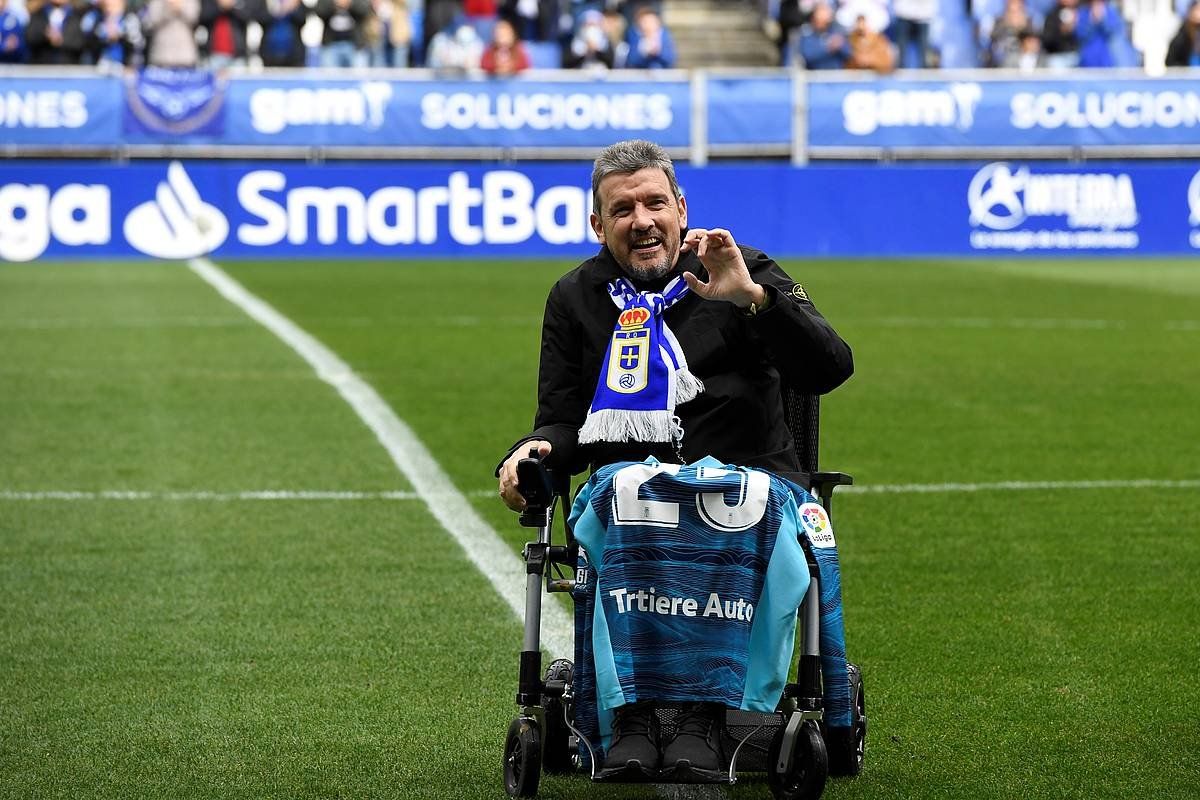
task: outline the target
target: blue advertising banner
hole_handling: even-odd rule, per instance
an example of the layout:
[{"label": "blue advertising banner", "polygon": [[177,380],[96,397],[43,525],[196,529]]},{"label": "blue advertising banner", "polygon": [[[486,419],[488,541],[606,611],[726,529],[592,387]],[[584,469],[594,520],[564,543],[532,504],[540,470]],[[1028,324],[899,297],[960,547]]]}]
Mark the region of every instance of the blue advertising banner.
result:
[{"label": "blue advertising banner", "polygon": [[[933,157],[943,150],[961,158],[975,149],[984,156],[997,149],[1032,155],[1041,149],[1156,148],[1160,155],[1184,147],[1200,153],[1200,84],[1175,77],[1147,79],[1116,72],[1089,78],[1003,79],[979,70],[951,79],[860,78],[785,72],[697,76],[695,88],[687,76],[672,72],[663,80],[633,79],[623,72],[601,79],[433,80],[315,73],[282,77],[233,76],[227,80],[202,72],[149,69],[133,77],[60,75],[0,71],[0,145],[46,148],[84,145],[113,148],[171,144],[240,147],[408,148],[422,153],[525,148],[553,156],[556,150],[574,156],[624,138],[648,138],[670,148],[689,148],[693,129],[707,130],[707,145],[725,153],[788,152],[793,140],[794,97],[804,102],[808,153],[815,157],[900,148]],[[694,103],[693,88],[706,100]]]},{"label": "blue advertising banner", "polygon": [[110,146],[120,143],[123,100],[121,84],[116,78],[65,77],[49,74],[43,77],[23,77],[0,76],[0,144],[36,146]]},{"label": "blue advertising banner", "polygon": [[[0,260],[29,261],[40,258],[144,255],[177,260],[210,253],[217,257],[286,257],[551,256],[576,259],[598,248],[590,223],[590,163],[528,164],[508,168],[469,164],[329,164],[196,162],[84,163],[7,162],[0,164]],[[798,168],[762,162],[678,169],[693,226],[729,228],[738,240],[780,257],[888,255],[1045,254],[1195,254],[1200,251],[1200,163],[1074,165],[1050,163],[991,162],[962,165],[825,166]]]},{"label": "blue advertising banner", "polygon": [[774,77],[745,77],[709,76],[706,85],[708,100],[708,141],[710,145],[746,145],[788,147],[792,140],[792,110],[793,80],[788,74]]},{"label": "blue advertising banner", "polygon": [[441,148],[472,147],[602,147],[622,138],[650,138],[669,148],[689,146],[691,103],[687,81],[542,81],[517,79],[480,81],[290,80],[235,81],[230,88],[229,143],[252,145],[349,145]]},{"label": "blue advertising banner", "polygon": [[1105,79],[935,80],[870,79],[810,81],[808,88],[808,139],[816,154],[823,148],[946,148],[1001,147],[1012,148],[1169,145],[1200,145],[1200,85],[1194,80],[1105,76]]}]

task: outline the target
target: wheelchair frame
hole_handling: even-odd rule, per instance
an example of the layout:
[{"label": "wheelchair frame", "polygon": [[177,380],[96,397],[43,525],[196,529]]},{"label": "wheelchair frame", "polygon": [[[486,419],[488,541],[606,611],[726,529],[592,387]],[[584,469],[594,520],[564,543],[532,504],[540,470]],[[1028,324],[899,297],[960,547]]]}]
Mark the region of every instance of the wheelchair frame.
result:
[{"label": "wheelchair frame", "polygon": [[[571,592],[576,580],[549,575],[553,564],[575,571],[579,548],[567,530],[565,546],[552,544],[553,510],[559,498],[568,503],[569,485],[557,486],[535,456],[521,461],[518,467],[519,486],[528,504],[519,521],[523,527],[538,528],[538,538],[526,544],[526,609],[516,702],[521,712],[511,723],[506,737],[503,766],[506,793],[512,797],[535,797],[542,772],[573,773],[580,759],[574,752],[582,745],[588,749],[593,781],[597,771],[597,759],[591,743],[575,728],[571,716],[573,663],[565,658],[553,661],[543,675],[541,665],[540,632],[543,579],[546,593]],[[864,764],[867,721],[861,672],[848,662],[853,718],[850,730],[826,728],[823,722],[822,666],[820,656],[820,575],[811,554],[807,555],[811,579],[800,609],[801,643],[796,682],[787,684],[776,712],[742,726],[752,731],[736,742],[729,764],[728,783],[737,782],[737,762],[744,745],[777,718],[765,765],[772,794],[780,800],[820,797],[829,775],[858,775]],[[785,415],[803,473],[783,473],[784,477],[813,491],[830,516],[835,487],[854,483],[845,473],[817,471],[819,428],[819,397],[784,388],[783,396]]]}]

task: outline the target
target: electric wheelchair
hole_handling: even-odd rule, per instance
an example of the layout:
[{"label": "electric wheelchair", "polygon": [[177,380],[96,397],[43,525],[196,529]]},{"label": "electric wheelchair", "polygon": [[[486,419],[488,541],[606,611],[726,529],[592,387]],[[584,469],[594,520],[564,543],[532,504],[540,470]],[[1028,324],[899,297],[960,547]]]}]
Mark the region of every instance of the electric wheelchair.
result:
[{"label": "electric wheelchair", "polygon": [[[520,712],[509,726],[503,753],[503,782],[509,797],[536,797],[542,771],[558,774],[589,772],[594,780],[602,756],[596,736],[580,729],[574,712],[595,686],[570,659],[557,659],[541,671],[540,630],[542,591],[572,593],[576,608],[575,659],[582,667],[581,614],[591,614],[591,605],[581,602],[588,578],[586,562],[566,523],[564,544],[552,543],[553,514],[558,501],[569,509],[569,477],[552,476],[533,453],[518,465],[519,489],[528,504],[519,521],[523,526],[538,529],[538,539],[527,544],[524,551],[527,577],[524,634],[516,699]],[[823,671],[821,648],[822,605],[829,605],[829,596],[822,597],[821,574],[812,548],[804,547],[812,579],[799,612],[797,681],[787,684],[775,714],[726,710],[723,750],[730,763],[720,776],[723,782],[736,783],[739,773],[766,773],[771,793],[780,800],[819,798],[829,776],[856,776],[864,766],[867,726],[863,678],[857,666],[842,659],[846,684],[836,691]],[[781,475],[813,493],[831,517],[833,489],[853,481],[844,473],[817,471],[820,398],[784,388],[785,414],[803,472]],[[676,711],[666,706],[656,709],[664,742],[673,734]],[[837,695],[837,719],[827,713],[827,699]],[[840,606],[840,586],[835,589]],[[835,623],[841,624],[839,607]]]}]

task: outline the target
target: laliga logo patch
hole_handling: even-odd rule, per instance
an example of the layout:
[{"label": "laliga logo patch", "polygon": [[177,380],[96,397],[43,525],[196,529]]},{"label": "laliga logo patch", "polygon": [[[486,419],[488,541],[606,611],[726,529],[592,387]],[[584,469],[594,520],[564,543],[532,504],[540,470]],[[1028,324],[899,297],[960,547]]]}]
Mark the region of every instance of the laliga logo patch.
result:
[{"label": "laliga logo patch", "polygon": [[176,161],[169,164],[167,180],[158,184],[155,200],[144,203],[133,209],[124,221],[124,235],[131,246],[148,255],[166,259],[184,259],[197,257],[208,253],[220,246],[225,240],[229,231],[228,221],[219,209],[202,201],[194,185],[181,164]]},{"label": "laliga logo patch", "polygon": [[820,504],[809,502],[801,505],[798,509],[801,523],[813,546],[819,548],[832,548],[836,544],[832,527],[828,514]]}]

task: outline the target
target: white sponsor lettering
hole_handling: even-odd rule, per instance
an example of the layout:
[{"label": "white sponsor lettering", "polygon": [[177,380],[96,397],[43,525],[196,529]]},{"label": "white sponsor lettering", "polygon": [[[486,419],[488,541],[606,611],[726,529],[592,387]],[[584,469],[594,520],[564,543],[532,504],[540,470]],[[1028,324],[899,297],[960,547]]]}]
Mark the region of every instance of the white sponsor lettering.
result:
[{"label": "white sponsor lettering", "polygon": [[83,92],[74,90],[63,91],[53,90],[19,92],[7,91],[0,93],[0,125],[9,128],[35,128],[39,129],[76,128],[84,126],[88,120],[86,96]]},{"label": "white sponsor lettering", "polygon": [[249,100],[251,123],[256,131],[267,134],[276,134],[291,126],[350,126],[377,129],[383,125],[386,108],[392,97],[392,85],[383,81],[366,81],[353,88],[267,88],[255,90]]},{"label": "white sponsor lettering", "polygon": [[8,184],[0,188],[0,259],[11,261],[31,261],[44,253],[52,238],[66,245],[74,246],[107,244],[111,237],[111,212],[110,191],[107,186],[76,184],[64,185],[53,193],[47,185]]},{"label": "white sponsor lettering", "polygon": [[1200,95],[1194,92],[1129,90],[1118,92],[1019,92],[1013,96],[1010,104],[1011,122],[1017,129],[1091,128],[1095,129],[1120,128],[1128,129],[1157,127],[1161,128],[1194,127],[1200,123]]},{"label": "white sponsor lettering", "polygon": [[245,174],[238,184],[237,195],[242,208],[257,220],[238,225],[237,236],[244,245],[267,246],[284,240],[300,246],[314,236],[319,243],[329,245],[344,239],[356,245],[369,241],[384,245],[433,244],[441,238],[443,217],[448,238],[462,245],[521,243],[537,236],[554,245],[597,241],[588,223],[591,194],[577,186],[554,186],[537,196],[530,178],[516,171],[498,170],[485,173],[479,187],[472,186],[467,172],[451,172],[445,186],[430,186],[417,189],[395,186],[383,187],[367,195],[352,187],[288,186],[283,172],[258,170]]},{"label": "white sponsor lettering", "polygon": [[981,235],[987,231],[975,231],[971,237],[972,247],[983,248],[1024,249],[1038,247],[1057,249],[1092,248],[1126,248],[1137,245],[1137,233],[1097,236],[1096,233],[1113,233],[1115,229],[1134,228],[1139,218],[1132,180],[1127,173],[1058,173],[1036,174],[1026,165],[1014,170],[1007,162],[988,164],[976,173],[967,189],[971,225],[995,231],[1011,231],[1032,218],[1062,218],[1072,231],[1021,231],[1020,234],[1051,234],[1047,236],[1034,235],[1003,236]]},{"label": "white sponsor lettering", "polygon": [[1189,183],[1187,194],[1187,199],[1189,207],[1189,223],[1192,225],[1200,225],[1200,169],[1194,175]]},{"label": "white sponsor lettering", "polygon": [[1093,249],[1130,250],[1138,248],[1139,236],[1136,231],[1117,231],[1083,230],[1079,231],[1057,230],[983,231],[978,229],[970,234],[970,244],[974,249],[985,250],[995,249],[1016,251],[1037,250],[1070,250]]},{"label": "white sponsor lettering", "polygon": [[965,131],[973,126],[975,110],[982,97],[982,89],[979,83],[953,83],[947,89],[931,90],[906,89],[870,90],[856,90],[848,92],[843,100],[842,107],[845,131],[855,135],[868,135],[883,127],[954,127]]},{"label": "white sponsor lettering", "polygon": [[618,614],[635,612],[656,614],[665,616],[708,617],[748,622],[753,621],[754,605],[742,597],[735,600],[724,599],[716,592],[709,593],[702,610],[697,599],[658,594],[654,587],[638,590],[623,588],[610,590],[608,594],[615,603]]},{"label": "white sponsor lettering", "polygon": [[669,95],[660,93],[633,93],[605,95],[581,93],[558,94],[538,92],[526,94],[445,93],[429,92],[421,97],[421,123],[426,129],[535,130],[664,130],[672,124],[673,112]]}]

